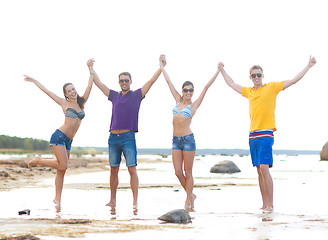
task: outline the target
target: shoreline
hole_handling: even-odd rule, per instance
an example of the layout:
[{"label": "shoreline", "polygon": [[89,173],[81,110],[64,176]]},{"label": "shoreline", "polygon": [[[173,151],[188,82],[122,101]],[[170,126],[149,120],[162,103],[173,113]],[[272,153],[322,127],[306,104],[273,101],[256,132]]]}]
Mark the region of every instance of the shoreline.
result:
[{"label": "shoreline", "polygon": [[[41,181],[47,178],[51,178],[56,176],[56,169],[48,167],[38,166],[34,166],[30,168],[27,167],[27,163],[31,158],[26,159],[0,160],[0,180],[2,184],[0,186],[0,191],[7,191],[23,187],[34,186]],[[107,160],[102,159],[76,158],[75,157],[69,160],[69,165],[66,174],[66,176],[82,173],[95,172],[109,170],[106,167]]]},{"label": "shoreline", "polygon": [[[163,158],[155,156],[139,156],[138,161],[138,174],[140,179],[139,198],[139,208],[137,213],[133,213],[131,193],[129,185],[129,175],[123,163],[118,192],[118,201],[115,214],[105,205],[109,199],[109,166],[106,158],[99,159],[95,157],[87,158],[71,158],[64,185],[63,206],[60,213],[56,213],[52,200],[53,195],[55,171],[45,167],[37,167],[27,168],[23,159],[0,160],[0,171],[8,173],[7,177],[1,176],[1,182],[7,181],[7,186],[0,189],[0,198],[3,202],[0,206],[0,239],[14,239],[19,236],[28,236],[32,239],[50,240],[58,237],[90,240],[107,239],[117,239],[151,240],[156,236],[160,239],[171,238],[185,240],[205,238],[212,239],[219,231],[222,239],[289,239],[293,238],[304,239],[312,238],[323,239],[327,237],[328,210],[324,207],[328,199],[321,191],[318,184],[328,181],[328,162],[319,161],[316,156],[282,156],[276,159],[276,165],[272,172],[275,186],[275,212],[266,214],[259,210],[261,201],[257,181],[257,175],[254,169],[249,163],[249,157],[231,156],[196,156],[194,172],[196,201],[195,212],[190,213],[193,222],[188,224],[164,224],[156,218],[174,209],[184,208],[185,193],[175,176],[170,158]],[[228,159],[233,160],[243,172],[236,174],[217,175],[209,172],[210,167],[218,161]],[[31,215],[18,215],[18,210],[31,209]]]}]

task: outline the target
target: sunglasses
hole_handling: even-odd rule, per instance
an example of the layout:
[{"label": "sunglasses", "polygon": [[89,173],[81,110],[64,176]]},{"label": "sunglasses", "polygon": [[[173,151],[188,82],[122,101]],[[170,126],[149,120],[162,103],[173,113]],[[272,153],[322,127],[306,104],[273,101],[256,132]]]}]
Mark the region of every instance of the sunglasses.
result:
[{"label": "sunglasses", "polygon": [[187,93],[189,90],[190,93],[194,92],[194,88],[190,88],[188,89],[184,88],[183,91],[185,93]]},{"label": "sunglasses", "polygon": [[125,83],[123,82],[128,83],[129,83],[130,80],[128,79],[120,79],[119,82],[121,83]]},{"label": "sunglasses", "polygon": [[255,74],[251,74],[251,78],[257,78],[255,77],[261,78],[262,77],[262,73],[253,73]]}]

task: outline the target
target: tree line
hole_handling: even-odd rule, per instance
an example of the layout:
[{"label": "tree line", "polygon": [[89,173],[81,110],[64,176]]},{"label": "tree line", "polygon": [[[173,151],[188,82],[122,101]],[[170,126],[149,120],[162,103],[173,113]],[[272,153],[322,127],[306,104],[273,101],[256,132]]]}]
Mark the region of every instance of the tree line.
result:
[{"label": "tree line", "polygon": [[21,149],[31,151],[49,150],[49,142],[44,140],[29,138],[25,138],[13,137],[4,135],[0,135],[0,149]]}]

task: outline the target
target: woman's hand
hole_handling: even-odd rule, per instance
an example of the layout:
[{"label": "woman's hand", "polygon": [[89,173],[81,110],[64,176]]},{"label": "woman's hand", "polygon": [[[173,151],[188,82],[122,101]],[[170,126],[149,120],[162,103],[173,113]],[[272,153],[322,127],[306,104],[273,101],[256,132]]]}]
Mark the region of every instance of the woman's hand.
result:
[{"label": "woman's hand", "polygon": [[35,79],[27,75],[23,75],[26,77],[24,79],[25,81],[34,83],[37,81]]},{"label": "woman's hand", "polygon": [[87,65],[91,73],[93,70],[93,65],[95,61],[93,58],[91,58],[87,61]]},{"label": "woman's hand", "polygon": [[164,67],[165,66],[167,62],[166,61],[166,57],[163,53],[162,56],[161,54],[159,59],[160,67]]}]

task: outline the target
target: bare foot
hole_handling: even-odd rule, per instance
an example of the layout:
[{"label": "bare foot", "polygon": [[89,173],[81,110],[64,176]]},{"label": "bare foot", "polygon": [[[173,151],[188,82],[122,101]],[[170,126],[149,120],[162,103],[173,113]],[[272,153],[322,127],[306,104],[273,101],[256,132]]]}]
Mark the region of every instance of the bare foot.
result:
[{"label": "bare foot", "polygon": [[112,208],[115,208],[116,206],[116,202],[114,202],[111,201],[105,205],[108,206]]},{"label": "bare foot", "polygon": [[61,206],[61,204],[60,200],[54,199],[53,201],[57,210],[58,208],[60,211]]},{"label": "bare foot", "polygon": [[134,203],[133,205],[133,209],[136,210],[138,209],[138,203]]},{"label": "bare foot", "polygon": [[272,213],[274,210],[274,208],[272,207],[267,207],[263,209],[263,212],[268,213]]},{"label": "bare foot", "polygon": [[31,168],[29,167],[34,166],[38,164],[41,158],[38,154],[35,158],[29,161],[28,162],[28,168]]},{"label": "bare foot", "polygon": [[192,194],[192,199],[191,206],[194,210],[194,201],[196,200],[197,196],[194,194]]},{"label": "bare foot", "polygon": [[186,201],[185,204],[185,210],[189,212],[194,212],[194,209],[192,205],[192,202]]}]

